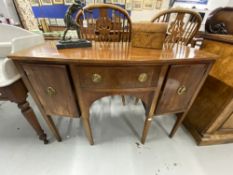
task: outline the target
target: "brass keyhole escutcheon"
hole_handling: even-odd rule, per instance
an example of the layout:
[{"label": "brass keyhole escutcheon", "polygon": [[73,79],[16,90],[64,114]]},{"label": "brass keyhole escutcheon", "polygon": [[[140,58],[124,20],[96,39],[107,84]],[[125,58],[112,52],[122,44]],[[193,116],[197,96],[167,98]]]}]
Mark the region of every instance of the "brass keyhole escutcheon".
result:
[{"label": "brass keyhole escutcheon", "polygon": [[48,87],[47,90],[48,97],[49,95],[51,97],[56,95],[56,91],[53,87]]},{"label": "brass keyhole escutcheon", "polygon": [[95,72],[92,76],[92,81],[95,83],[100,83],[102,79],[102,76],[96,73]]},{"label": "brass keyhole escutcheon", "polygon": [[177,90],[177,94],[179,95],[181,95],[185,94],[187,90],[185,86],[184,85],[180,86]]},{"label": "brass keyhole escutcheon", "polygon": [[138,77],[138,81],[142,83],[146,81],[147,81],[148,77],[149,76],[145,73],[141,73]]}]

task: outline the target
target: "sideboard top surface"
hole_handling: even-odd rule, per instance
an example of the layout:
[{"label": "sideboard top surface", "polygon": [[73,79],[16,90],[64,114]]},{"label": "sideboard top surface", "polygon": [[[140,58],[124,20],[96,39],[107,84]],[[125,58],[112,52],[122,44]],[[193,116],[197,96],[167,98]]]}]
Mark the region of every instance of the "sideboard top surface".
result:
[{"label": "sideboard top surface", "polygon": [[69,49],[57,50],[56,45],[57,41],[47,41],[43,44],[21,51],[15,53],[8,56],[14,60],[27,61],[31,61],[35,62],[37,61],[54,62],[69,63],[73,62],[80,63],[130,63],[147,63],[149,64],[165,62],[172,62],[172,63],[181,61],[185,62],[200,61],[214,61],[217,56],[213,54],[202,51],[184,46],[176,46],[172,48],[164,48],[160,50],[152,49],[139,48],[131,47],[131,45],[127,43],[93,43],[92,47],[86,48],[77,48]]}]

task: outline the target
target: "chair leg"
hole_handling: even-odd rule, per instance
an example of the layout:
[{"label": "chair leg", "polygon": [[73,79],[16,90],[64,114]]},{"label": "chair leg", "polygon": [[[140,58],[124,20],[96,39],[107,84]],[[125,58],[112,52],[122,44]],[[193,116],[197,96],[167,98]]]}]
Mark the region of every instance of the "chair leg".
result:
[{"label": "chair leg", "polygon": [[182,123],[186,115],[186,113],[181,114],[183,115],[179,115],[178,113],[176,121],[174,125],[170,134],[169,135],[170,138],[172,138],[175,134],[178,129]]},{"label": "chair leg", "polygon": [[122,102],[124,106],[126,105],[125,102],[125,96],[122,95],[121,98],[122,96]]},{"label": "chair leg", "polygon": [[138,98],[136,98],[135,101],[135,105],[137,105],[140,99]]},{"label": "chair leg", "polygon": [[144,123],[144,127],[142,136],[141,141],[142,144],[144,144],[146,140],[147,135],[152,122],[152,117],[147,117]]}]

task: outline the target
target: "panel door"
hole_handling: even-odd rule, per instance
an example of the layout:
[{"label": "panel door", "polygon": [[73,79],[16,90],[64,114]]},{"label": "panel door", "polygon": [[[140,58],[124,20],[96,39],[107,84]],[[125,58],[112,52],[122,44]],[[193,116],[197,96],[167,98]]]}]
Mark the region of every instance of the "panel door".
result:
[{"label": "panel door", "polygon": [[192,64],[188,65],[172,65],[169,70],[167,76],[163,91],[159,100],[158,107],[156,113],[158,114],[178,112],[183,112],[191,99],[204,75],[205,71],[208,67],[204,64]]},{"label": "panel door", "polygon": [[45,110],[48,115],[58,115],[65,116],[74,117],[78,115],[76,103],[74,94],[72,90],[70,82],[66,68],[66,66],[62,65],[48,65],[28,64],[24,64],[23,67],[27,75],[30,82],[38,97]]}]

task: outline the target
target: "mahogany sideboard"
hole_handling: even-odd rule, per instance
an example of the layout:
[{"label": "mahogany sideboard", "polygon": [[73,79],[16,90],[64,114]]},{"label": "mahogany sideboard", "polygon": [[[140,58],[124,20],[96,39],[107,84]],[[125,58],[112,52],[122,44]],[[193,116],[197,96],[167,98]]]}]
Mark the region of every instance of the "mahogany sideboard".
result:
[{"label": "mahogany sideboard", "polygon": [[146,115],[141,142],[144,143],[153,117],[159,114],[177,113],[177,120],[170,135],[173,136],[175,132],[182,122],[186,115],[197,94],[202,86],[215,60],[215,55],[184,46],[176,46],[172,48],[165,47],[161,50],[138,48],[131,47],[130,43],[113,43],[93,42],[92,48],[83,48],[56,50],[56,41],[49,41],[44,44],[22,51],[13,54],[9,56],[15,63],[22,77],[24,82],[38,106],[44,118],[58,141],[62,141],[59,133],[52,120],[51,116],[55,115],[71,117],[76,117],[81,116],[89,143],[94,144],[92,133],[89,120],[89,108],[94,101],[104,96],[119,95],[131,95],[141,99],[145,108]]},{"label": "mahogany sideboard", "polygon": [[233,35],[204,34],[199,35],[204,38],[202,50],[219,55],[208,77],[190,110],[184,122],[186,127],[194,137],[198,145],[206,145],[233,142]]}]

